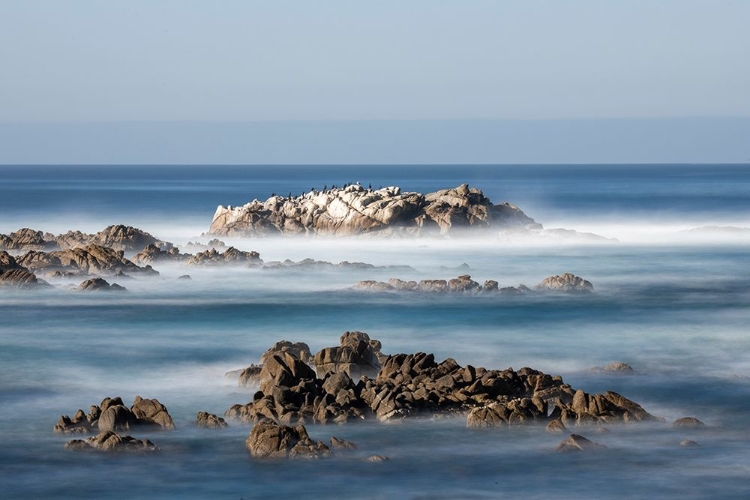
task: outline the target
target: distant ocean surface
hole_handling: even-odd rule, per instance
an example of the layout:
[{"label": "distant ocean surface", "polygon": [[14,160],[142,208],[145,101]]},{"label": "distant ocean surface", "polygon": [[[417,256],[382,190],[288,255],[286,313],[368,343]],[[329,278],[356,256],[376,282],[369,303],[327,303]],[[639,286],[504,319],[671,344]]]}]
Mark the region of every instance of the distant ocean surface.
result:
[{"label": "distant ocean surface", "polygon": [[[550,241],[537,245],[507,244],[503,241],[252,239],[226,240],[242,250],[258,250],[265,261],[307,258],[411,266],[412,270],[278,271],[243,268],[206,269],[156,263],[159,278],[122,280],[128,294],[79,294],[66,289],[81,280],[52,281],[56,288],[44,291],[0,291],[0,498],[322,498],[592,498],[747,499],[750,495],[750,331],[750,245],[747,240],[683,242],[675,235],[700,225],[750,227],[750,167],[737,165],[465,166],[272,166],[234,167],[206,166],[0,166],[0,234],[26,227],[59,233],[73,228],[93,232],[115,223],[131,224],[180,245],[202,237],[217,206],[354,182],[425,192],[466,183],[480,188],[495,202],[509,201],[546,226],[592,231],[621,241],[599,244]],[[360,450],[322,461],[264,462],[252,459],[244,447],[250,427],[234,423],[225,431],[200,429],[193,424],[198,410],[221,414],[233,404],[250,402],[254,391],[240,388],[224,373],[258,362],[261,354],[277,340],[306,341],[314,352],[335,344],[346,330],[361,330],[382,341],[384,353],[432,352],[440,360],[453,356],[458,363],[502,369],[528,366],[555,375],[588,392],[616,391],[665,421],[611,425],[606,435],[586,426],[570,429],[608,447],[599,453],[557,454],[554,447],[564,438],[533,425],[483,430],[467,429],[465,417],[307,427],[313,439],[343,438],[356,443]],[[71,415],[109,396],[121,396],[128,406],[136,395],[161,400],[178,426],[172,432],[128,432],[154,441],[162,450],[153,456],[85,454],[62,449],[68,437],[51,432],[61,414]],[[477,281],[496,279],[502,286],[535,285],[545,277],[569,271],[592,281],[596,292],[587,296],[431,296],[355,293],[347,288],[361,280],[449,278],[468,273]],[[635,375],[613,375],[590,370],[618,360],[634,366]],[[704,430],[674,429],[671,422],[687,415],[707,423]],[[388,462],[368,463],[365,456],[388,455]],[[683,439],[695,440],[699,447],[680,447]],[[190,273],[191,281],[175,280]]]}]

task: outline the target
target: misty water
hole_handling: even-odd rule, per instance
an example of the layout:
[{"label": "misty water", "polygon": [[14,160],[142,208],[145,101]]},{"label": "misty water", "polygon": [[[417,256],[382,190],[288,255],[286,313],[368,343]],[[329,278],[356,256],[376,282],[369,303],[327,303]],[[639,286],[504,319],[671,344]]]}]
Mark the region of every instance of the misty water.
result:
[{"label": "misty water", "polygon": [[[496,202],[511,201],[543,225],[593,232],[617,240],[511,239],[223,239],[240,250],[258,250],[265,261],[311,258],[335,262],[344,260],[409,268],[337,270],[201,268],[155,263],[160,276],[120,281],[127,294],[81,294],[65,289],[81,280],[53,281],[57,288],[41,291],[0,291],[0,496],[10,498],[272,498],[492,498],[518,496],[524,498],[747,498],[750,493],[750,433],[746,421],[750,408],[750,238],[741,232],[684,233],[700,225],[750,227],[750,170],[738,166],[670,166],[366,167],[67,167],[3,168],[4,188],[0,203],[0,234],[26,227],[56,232],[78,229],[92,232],[114,223],[133,224],[175,244],[203,241],[216,206],[352,181],[427,191],[471,182]],[[587,392],[616,391],[665,421],[611,425],[607,434],[585,426],[570,429],[608,447],[600,453],[560,454],[553,451],[562,438],[535,425],[479,430],[467,429],[465,416],[307,426],[311,437],[327,441],[332,435],[357,443],[359,450],[322,460],[266,462],[252,459],[244,446],[250,427],[232,422],[227,430],[208,430],[193,425],[198,410],[221,414],[233,404],[250,402],[254,390],[241,388],[224,373],[256,363],[267,348],[280,339],[308,342],[313,352],[338,344],[339,335],[348,330],[362,330],[383,343],[383,353],[425,352],[486,368],[530,367],[550,373]],[[121,396],[128,406],[136,395],[161,400],[175,420],[177,430],[166,432],[133,430],[130,434],[152,440],[162,451],[152,455],[115,455],[69,452],[62,447],[69,438],[51,431],[61,413],[71,415],[109,396]],[[449,278],[468,273],[478,282],[495,278],[501,286],[536,285],[545,277],[569,271],[592,281],[596,292],[590,295],[442,296],[358,292],[347,289],[361,280]],[[631,365],[634,375],[607,374],[590,370],[618,360]],[[670,423],[687,415],[707,423],[705,430],[675,429]],[[385,463],[369,463],[364,459],[375,454],[391,458]],[[683,439],[696,440],[698,447],[678,446]]]}]

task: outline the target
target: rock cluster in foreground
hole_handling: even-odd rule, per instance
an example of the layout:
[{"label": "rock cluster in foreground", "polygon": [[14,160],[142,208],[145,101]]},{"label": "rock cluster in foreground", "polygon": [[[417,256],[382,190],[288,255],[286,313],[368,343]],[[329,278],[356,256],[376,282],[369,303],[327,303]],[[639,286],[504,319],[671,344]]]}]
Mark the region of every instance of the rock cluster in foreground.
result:
[{"label": "rock cluster in foreground", "polygon": [[129,252],[139,250],[150,244],[157,244],[161,246],[171,246],[171,244],[159,240],[150,234],[137,228],[123,225],[112,225],[95,234],[89,234],[78,231],[70,231],[56,236],[52,234],[27,228],[20,229],[8,235],[0,234],[0,250],[21,251],[35,250],[40,251],[65,250],[90,245],[96,245]]},{"label": "rock cluster in foreground", "polygon": [[377,292],[410,292],[433,293],[486,293],[512,295],[521,295],[535,292],[560,293],[588,293],[593,292],[594,288],[590,282],[571,273],[547,277],[533,290],[522,284],[517,287],[504,287],[500,288],[498,282],[494,280],[488,280],[482,285],[471,279],[471,275],[462,275],[450,280],[438,279],[429,279],[418,281],[406,281],[396,278],[392,278],[387,282],[380,282],[371,280],[361,281],[352,287],[353,289]]},{"label": "rock cluster in foreground", "polygon": [[314,190],[297,197],[272,196],[264,202],[256,200],[240,207],[220,206],[216,210],[208,234],[232,236],[258,236],[298,234],[345,236],[363,234],[412,235],[448,235],[463,230],[488,230],[542,228],[518,208],[508,203],[494,204],[478,189],[464,185],[427,194],[403,191],[398,187],[390,187],[374,190],[356,184],[338,188]]},{"label": "rock cluster in foreground", "polygon": [[[530,368],[493,370],[468,365],[463,367],[450,358],[438,363],[432,354],[421,353],[384,356],[380,351],[380,343],[361,332],[346,332],[337,348],[325,348],[314,356],[317,372],[288,349],[278,353],[267,354],[252,380],[257,381],[259,389],[250,403],[233,405],[225,414],[226,418],[250,423],[270,419],[290,426],[308,422],[324,423],[333,422],[339,423],[367,418],[386,420],[445,413],[465,413],[468,427],[491,427],[532,422],[546,423],[555,420],[570,425],[655,420],[653,416],[636,403],[614,392],[591,394],[574,389],[558,376],[552,376]],[[355,382],[350,373],[361,374]]]}]

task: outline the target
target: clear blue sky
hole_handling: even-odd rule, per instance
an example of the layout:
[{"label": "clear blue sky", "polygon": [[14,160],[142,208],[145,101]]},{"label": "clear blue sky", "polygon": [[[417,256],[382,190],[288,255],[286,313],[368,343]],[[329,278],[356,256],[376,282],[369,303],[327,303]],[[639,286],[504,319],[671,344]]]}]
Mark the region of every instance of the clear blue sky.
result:
[{"label": "clear blue sky", "polygon": [[[13,139],[0,137],[0,146],[14,150],[0,155],[0,162],[24,162],[24,148],[41,147],[48,139],[46,128],[28,127],[38,122],[205,122],[373,120],[552,120],[643,118],[750,117],[750,1],[744,0],[454,0],[309,1],[77,0],[0,0],[0,120]],[[737,150],[732,155],[743,161],[749,154]]]}]

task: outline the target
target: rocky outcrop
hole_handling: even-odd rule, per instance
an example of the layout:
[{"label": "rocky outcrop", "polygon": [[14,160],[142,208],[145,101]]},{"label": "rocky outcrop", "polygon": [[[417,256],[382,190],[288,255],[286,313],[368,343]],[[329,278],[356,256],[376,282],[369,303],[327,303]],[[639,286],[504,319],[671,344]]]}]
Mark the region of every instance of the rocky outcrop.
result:
[{"label": "rocky outcrop", "polygon": [[83,281],[78,287],[78,291],[127,291],[127,289],[115,283],[110,284],[102,278],[96,278]]},{"label": "rocky outcrop", "polygon": [[175,247],[167,248],[162,248],[154,244],[149,244],[138,253],[131,258],[132,262],[141,265],[153,264],[157,262],[184,262],[192,256],[189,254],[181,254],[179,250]]},{"label": "rocky outcrop", "polygon": [[[471,279],[471,275],[462,275],[449,280],[439,279],[427,279],[419,281],[406,281],[396,278],[391,278],[387,283],[370,280],[361,281],[351,289],[375,292],[411,292],[434,293],[472,294],[482,293],[486,294],[519,295],[534,293],[534,291],[522,284],[517,287],[507,287],[499,288],[498,282],[494,280],[486,280],[483,286]],[[536,287],[537,291],[545,292],[574,293],[587,293],[593,291],[593,284],[579,277],[567,273],[561,276],[552,276],[547,278]]]},{"label": "rocky outcrop", "polygon": [[409,266],[400,265],[378,266],[363,262],[355,262],[343,261],[335,263],[307,258],[296,262],[288,259],[284,261],[275,261],[265,262],[262,267],[265,270],[284,270],[288,269],[293,270],[316,271],[338,271],[367,270],[384,269],[396,271],[415,271]]},{"label": "rocky outcrop", "polygon": [[372,339],[364,332],[353,331],[344,333],[341,337],[339,347],[324,348],[315,355],[314,362],[318,376],[322,377],[329,373],[338,373],[343,372],[356,381],[362,376],[375,377],[380,370],[381,348],[381,342]]},{"label": "rocky outcrop", "polygon": [[203,427],[213,429],[225,428],[227,425],[226,421],[222,418],[216,415],[201,411],[197,413],[196,423],[199,427]]},{"label": "rocky outcrop", "polygon": [[[346,369],[348,361],[341,366],[334,365],[335,372],[322,365],[316,374],[305,364],[289,352],[274,356],[261,368],[260,388],[250,403],[234,405],[225,413],[225,417],[251,423],[267,418],[289,425],[308,422],[339,423],[371,417],[386,420],[422,415],[460,412],[467,413],[467,427],[494,427],[536,422],[559,421],[564,430],[565,425],[602,424],[621,421],[628,422],[656,419],[639,405],[616,393],[590,394],[572,388],[558,376],[554,377],[531,368],[498,370],[461,366],[450,358],[438,363],[431,353],[399,354],[382,358],[378,361],[380,368],[376,376],[362,375],[355,383]],[[364,352],[363,347],[376,351],[369,338],[360,332],[350,332],[341,337],[341,345],[350,348],[357,339],[355,352]],[[316,363],[334,358],[323,354],[324,350],[315,355]]]},{"label": "rocky outcrop", "polygon": [[704,428],[705,424],[701,421],[696,418],[692,417],[682,417],[673,422],[673,427],[678,428],[689,428],[691,429]]},{"label": "rocky outcrop", "polygon": [[69,441],[65,444],[65,449],[76,451],[128,452],[151,452],[158,451],[158,448],[150,441],[146,439],[137,439],[130,436],[124,436],[112,431],[105,431],[85,440],[78,439]]},{"label": "rocky outcrop", "polygon": [[366,189],[358,184],[343,187],[312,191],[297,197],[272,196],[264,202],[256,200],[240,207],[218,206],[209,229],[210,234],[232,236],[261,236],[291,234],[326,235],[344,236],[363,234],[408,235],[454,234],[462,230],[475,230],[496,231],[509,228],[540,228],[542,227],[516,207],[507,203],[495,205],[477,189],[464,185],[427,194],[404,192],[396,186],[376,190]]},{"label": "rocky outcrop", "polygon": [[44,281],[39,279],[27,269],[19,264],[14,257],[4,251],[0,251],[0,287],[24,289],[36,288],[50,286]]},{"label": "rocky outcrop", "polygon": [[92,244],[81,247],[60,251],[48,252],[30,251],[17,259],[18,263],[32,271],[37,272],[53,273],[58,271],[81,275],[113,275],[119,273],[147,275],[159,275],[150,266],[140,267],[124,257],[124,251]]},{"label": "rocky outcrop", "polygon": [[187,261],[187,265],[200,266],[231,265],[238,265],[245,264],[258,265],[262,264],[259,253],[254,251],[244,252],[233,247],[229,247],[225,252],[219,252],[215,249],[209,250],[192,255]]},{"label": "rocky outcrop", "polygon": [[329,456],[331,451],[326,445],[319,441],[315,441],[310,438],[304,425],[299,425],[291,427],[280,424],[269,419],[264,419],[257,422],[253,427],[246,441],[246,446],[251,455],[255,458],[268,459],[276,459],[319,458]]},{"label": "rocky outcrop", "polygon": [[564,273],[563,275],[551,276],[543,280],[540,284],[536,286],[536,290],[543,292],[568,293],[589,293],[593,291],[593,286],[590,282],[571,273]]},{"label": "rocky outcrop", "polygon": [[286,340],[282,340],[277,342],[264,353],[261,356],[260,361],[261,365],[263,364],[274,355],[282,354],[288,352],[303,362],[309,364],[313,363],[313,358],[308,344],[301,342],[291,342]]},{"label": "rocky outcrop", "polygon": [[112,225],[97,233],[93,237],[89,243],[111,248],[115,250],[130,251],[138,250],[152,244],[171,245],[160,241],[150,234],[137,228],[131,226],[117,225]]},{"label": "rocky outcrop", "polygon": [[50,234],[28,228],[24,228],[5,236],[0,233],[0,250],[46,250],[55,248],[54,236]]},{"label": "rocky outcrop", "polygon": [[137,395],[131,408],[126,407],[120,398],[106,398],[98,405],[92,405],[87,415],[80,408],[72,419],[66,415],[62,415],[53,429],[55,433],[68,434],[85,434],[93,432],[103,433],[107,431],[118,432],[132,429],[136,427],[149,427],[170,430],[175,428],[173,421],[165,406],[155,399],[145,399]]},{"label": "rocky outcrop", "polygon": [[630,365],[623,362],[613,362],[603,367],[595,366],[588,371],[595,373],[620,374],[623,375],[630,375],[635,374],[635,370]]}]

